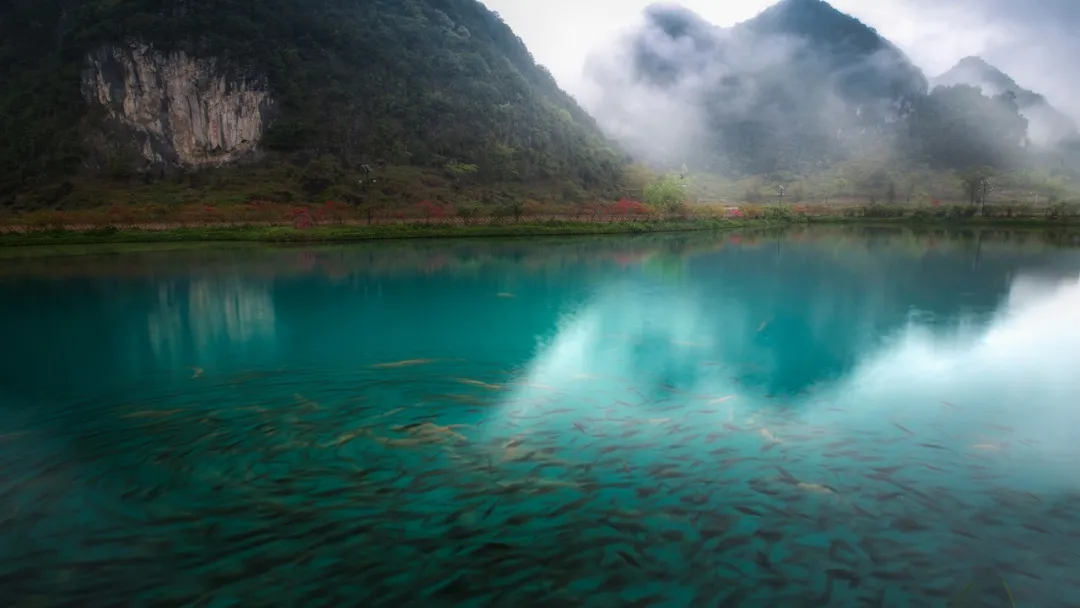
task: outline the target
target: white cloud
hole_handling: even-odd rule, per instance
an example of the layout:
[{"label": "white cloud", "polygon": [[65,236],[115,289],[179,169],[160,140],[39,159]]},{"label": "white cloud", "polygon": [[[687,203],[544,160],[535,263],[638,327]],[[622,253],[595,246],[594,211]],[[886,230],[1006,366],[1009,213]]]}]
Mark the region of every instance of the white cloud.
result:
[{"label": "white cloud", "polygon": [[[1080,52],[1080,36],[1074,36],[1075,26],[1080,25],[1080,3],[1075,0],[867,0],[834,0],[831,4],[867,23],[900,47],[930,78],[944,71],[965,55],[981,55],[1011,75],[1021,84],[1044,94],[1065,110],[1080,114],[1080,102],[1074,102],[1069,61]],[[483,0],[484,4],[501,15],[529,47],[538,61],[549,68],[563,87],[577,95],[583,85],[581,75],[586,55],[635,23],[651,0]],[[684,0],[680,3],[716,25],[729,26],[752,17],[774,2],[767,0],[748,0],[724,2],[713,0]]]}]

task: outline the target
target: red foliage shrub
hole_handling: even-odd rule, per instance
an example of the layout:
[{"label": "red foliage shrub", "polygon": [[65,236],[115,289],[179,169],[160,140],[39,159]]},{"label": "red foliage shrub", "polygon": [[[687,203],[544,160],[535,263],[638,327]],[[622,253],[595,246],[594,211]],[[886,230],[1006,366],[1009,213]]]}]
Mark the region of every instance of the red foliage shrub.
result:
[{"label": "red foliage shrub", "polygon": [[310,228],[314,226],[314,220],[310,214],[306,213],[294,216],[293,221],[295,227],[300,230]]},{"label": "red foliage shrub", "polygon": [[646,215],[650,212],[643,203],[623,197],[612,206],[610,210],[613,215],[625,216],[634,215]]}]

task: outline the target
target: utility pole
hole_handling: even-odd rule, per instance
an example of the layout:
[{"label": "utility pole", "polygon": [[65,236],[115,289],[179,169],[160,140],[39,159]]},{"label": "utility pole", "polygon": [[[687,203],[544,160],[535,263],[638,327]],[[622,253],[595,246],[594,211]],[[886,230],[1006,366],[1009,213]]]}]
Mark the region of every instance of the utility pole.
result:
[{"label": "utility pole", "polygon": [[783,199],[785,192],[785,187],[782,185],[778,185],[779,204],[782,204]]},{"label": "utility pole", "polygon": [[981,182],[981,190],[980,211],[980,215],[985,216],[985,207],[986,201],[988,194],[992,189],[990,182],[984,178]]}]

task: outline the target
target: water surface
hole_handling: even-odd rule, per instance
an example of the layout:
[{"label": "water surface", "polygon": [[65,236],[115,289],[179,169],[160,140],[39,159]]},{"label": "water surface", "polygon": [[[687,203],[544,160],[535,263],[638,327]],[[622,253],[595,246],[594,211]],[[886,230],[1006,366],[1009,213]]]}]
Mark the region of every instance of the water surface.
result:
[{"label": "water surface", "polygon": [[325,247],[192,249],[0,260],[0,459],[0,601],[38,605],[575,606],[944,606],[959,597],[968,606],[1080,606],[1080,408],[1080,253],[1041,233],[917,233],[895,228],[806,228],[777,233],[655,235],[639,237],[396,243]]}]

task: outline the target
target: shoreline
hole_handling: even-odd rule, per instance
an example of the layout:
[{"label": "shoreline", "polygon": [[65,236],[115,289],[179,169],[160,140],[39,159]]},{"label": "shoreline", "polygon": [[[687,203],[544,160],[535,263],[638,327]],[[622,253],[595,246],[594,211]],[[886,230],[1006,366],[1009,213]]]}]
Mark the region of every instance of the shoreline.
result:
[{"label": "shoreline", "polygon": [[407,222],[361,225],[329,225],[301,229],[291,226],[242,225],[220,226],[190,226],[155,229],[124,227],[27,229],[0,231],[0,249],[78,245],[198,243],[342,243],[387,240],[449,238],[571,236],[635,234],[766,228],[806,225],[892,225],[912,228],[979,229],[1002,227],[1074,231],[1080,233],[1080,224],[1036,218],[991,218],[937,219],[840,217],[808,217],[794,221],[755,219],[702,218],[647,221],[603,221],[559,220],[472,224]]},{"label": "shoreline", "polygon": [[463,224],[409,222],[363,225],[342,225],[322,226],[300,229],[290,226],[235,225],[231,226],[190,226],[160,229],[109,227],[84,230],[62,228],[0,232],[0,248],[35,246],[148,243],[245,242],[252,243],[326,243],[408,239],[601,235],[660,233],[786,226],[787,221],[711,219],[698,219],[649,221],[551,221],[511,223]]}]

